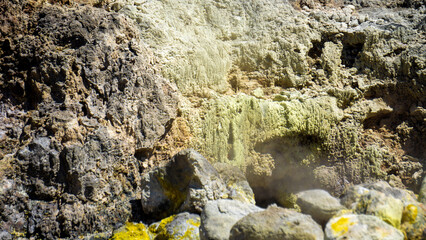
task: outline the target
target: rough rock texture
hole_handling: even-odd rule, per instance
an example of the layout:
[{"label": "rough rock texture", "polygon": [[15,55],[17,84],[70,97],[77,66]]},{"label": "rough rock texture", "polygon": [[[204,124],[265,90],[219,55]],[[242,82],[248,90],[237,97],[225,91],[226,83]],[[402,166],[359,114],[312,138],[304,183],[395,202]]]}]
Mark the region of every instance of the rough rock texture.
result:
[{"label": "rough rock texture", "polygon": [[404,235],[397,229],[388,224],[381,220],[377,217],[368,215],[362,215],[348,214],[332,218],[327,224],[325,230],[325,239],[329,240],[346,239],[352,239],[356,240],[367,239],[395,240],[400,240],[404,239]]},{"label": "rough rock texture", "polygon": [[[186,98],[180,109],[192,135],[187,144],[204,154],[210,161],[229,162],[249,173],[248,179],[255,192],[270,192],[260,202],[279,197],[269,187],[275,183],[286,184],[286,191],[278,195],[318,187],[329,190],[335,195],[339,195],[348,183],[358,183],[378,179],[390,180],[396,186],[403,184],[417,190],[424,174],[422,165],[426,156],[424,117],[425,93],[425,37],[423,29],[426,8],[416,1],[289,1],[303,8],[294,8],[286,1],[154,1],[118,0],[108,6],[110,10],[125,14],[137,22],[147,43],[163,65],[162,74],[175,82]],[[278,179],[287,172],[299,172],[312,179]],[[287,157],[281,149],[283,143],[296,154]],[[298,185],[302,189],[291,189]]]},{"label": "rough rock texture", "polygon": [[196,214],[192,214],[185,212],[179,214],[171,216],[149,226],[149,230],[152,234],[154,239],[163,239],[178,240],[193,239],[195,240],[200,239],[199,229],[200,223],[200,216]]},{"label": "rough rock texture", "polygon": [[297,193],[297,204],[300,206],[302,213],[306,214],[311,215],[313,219],[322,225],[325,225],[331,217],[333,217],[336,213],[344,208],[340,203],[339,199],[334,198],[327,192],[323,190],[309,190]]},{"label": "rough rock texture", "polygon": [[[0,181],[4,182],[0,199],[0,228],[16,236],[46,239],[73,238],[88,233],[109,231],[117,223],[122,223],[132,217],[133,199],[140,198],[140,183],[141,159],[137,154],[140,149],[151,148],[167,131],[176,114],[175,90],[169,82],[156,73],[152,55],[140,39],[138,30],[123,16],[88,6],[71,8],[41,4],[31,1],[1,1],[2,16],[0,64],[1,116],[1,156]],[[8,148],[19,145],[19,149]]]},{"label": "rough rock texture", "polygon": [[401,223],[403,208],[404,208],[403,203],[401,200],[392,197],[380,192],[371,189],[368,193],[362,196],[357,204],[355,211],[356,213],[373,215],[377,216],[384,221],[390,224],[396,228],[399,228]]},{"label": "rough rock texture", "polygon": [[218,172],[228,189],[229,193],[229,198],[243,202],[248,203],[255,204],[255,199],[253,191],[250,186],[244,174],[238,167],[225,163],[217,163],[213,165]]},{"label": "rough rock texture", "polygon": [[297,240],[308,239],[317,240],[324,239],[324,234],[320,225],[317,224],[310,216],[299,213],[292,210],[281,208],[274,206],[270,206],[266,210],[250,214],[240,220],[232,227],[231,231],[230,240],[255,240],[253,239],[264,240],[269,239],[273,240],[284,239],[288,240],[292,239]]},{"label": "rough rock texture", "polygon": [[173,213],[185,211],[196,212],[200,213],[207,201],[214,200],[227,197],[227,189],[215,168],[200,154],[191,148],[178,153],[163,167],[157,168],[142,176],[142,197],[141,202],[144,213],[156,218],[165,217]]},{"label": "rough rock texture", "polygon": [[222,200],[209,201],[205,206],[201,215],[200,239],[205,240],[225,240],[229,239],[230,233],[232,227],[236,222],[250,213],[262,211],[263,209],[258,207],[253,204],[241,202],[236,200],[220,199]]},{"label": "rough rock texture", "polygon": [[341,203],[347,207],[352,209],[357,213],[374,215],[404,232],[408,239],[421,239],[425,237],[426,221],[426,208],[424,204],[416,201],[416,197],[412,192],[402,189],[392,187],[386,182],[381,181],[379,182],[362,184],[353,186],[347,189],[341,199]]},{"label": "rough rock texture", "polygon": [[[426,81],[426,6],[422,0],[235,0],[151,1],[135,0],[0,0],[0,184],[0,224],[1,234],[8,238],[29,237],[48,239],[72,238],[89,233],[111,231],[116,223],[123,223],[127,220],[140,221],[145,217],[141,212],[141,176],[169,159],[180,150],[192,147],[212,162],[226,162],[238,167],[245,173],[259,204],[265,206],[273,202],[294,207],[296,192],[316,188],[326,189],[334,196],[340,195],[348,185],[379,180],[387,180],[393,187],[408,188],[418,193],[425,175],[424,167],[426,156]],[[402,227],[407,226],[417,233],[406,230],[407,237],[418,236],[422,225],[422,204],[392,196],[404,202]],[[44,217],[43,212],[53,213]]]}]

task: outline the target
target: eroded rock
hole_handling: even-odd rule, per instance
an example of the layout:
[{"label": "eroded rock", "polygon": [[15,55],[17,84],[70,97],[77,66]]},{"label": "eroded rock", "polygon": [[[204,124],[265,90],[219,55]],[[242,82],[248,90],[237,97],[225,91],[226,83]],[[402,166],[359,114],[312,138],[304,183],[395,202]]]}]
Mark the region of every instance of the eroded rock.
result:
[{"label": "eroded rock", "polygon": [[141,200],[143,211],[147,214],[157,217],[162,216],[167,216],[173,213],[185,211],[196,212],[200,213],[207,201],[214,200],[227,197],[227,189],[215,168],[200,154],[192,149],[187,149],[176,154],[165,167],[158,168],[146,174],[142,178],[142,200]]}]

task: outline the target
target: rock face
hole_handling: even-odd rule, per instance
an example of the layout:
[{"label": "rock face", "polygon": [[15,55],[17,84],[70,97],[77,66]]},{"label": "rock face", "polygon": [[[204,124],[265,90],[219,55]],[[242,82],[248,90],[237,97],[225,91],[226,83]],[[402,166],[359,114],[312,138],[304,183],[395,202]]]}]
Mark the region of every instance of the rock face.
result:
[{"label": "rock face", "polygon": [[400,240],[404,239],[404,235],[400,231],[388,224],[382,221],[378,217],[367,215],[359,215],[349,214],[333,218],[328,222],[325,231],[325,239],[329,240],[342,239],[367,239]]},{"label": "rock face", "polygon": [[[70,8],[48,5],[42,6],[30,1],[1,2],[6,14],[2,16],[1,55],[0,62],[1,118],[10,120],[1,121],[1,145],[19,144],[20,148],[11,152],[6,148],[1,148],[1,163],[0,178],[8,184],[3,185],[0,206],[5,210],[0,213],[0,228],[17,236],[30,236],[43,239],[52,239],[74,237],[87,233],[110,231],[115,223],[122,223],[132,216],[132,201],[140,194],[140,160],[137,153],[141,149],[149,148],[165,134],[176,115],[177,102],[175,88],[166,80],[157,74],[152,61],[153,57],[139,37],[139,30],[123,16],[90,6]],[[6,163],[14,167],[12,171],[2,170]],[[3,157],[8,153],[13,153],[8,157]]]},{"label": "rock face", "polygon": [[[337,195],[341,194],[347,184],[384,179],[392,173],[395,184],[403,184],[418,189],[423,175],[422,163],[425,158],[424,118],[425,40],[422,28],[425,15],[424,6],[417,1],[269,1],[212,1],[194,2],[117,0],[109,5],[109,9],[131,17],[142,30],[143,37],[163,65],[162,74],[176,82],[178,89],[189,99],[181,107],[182,116],[187,122],[192,135],[189,145],[213,161],[232,163],[248,173],[248,179],[255,192],[268,192],[265,198],[274,199],[286,193],[321,187]],[[273,194],[280,191],[269,188],[271,182],[279,182],[287,188],[285,193]],[[286,172],[301,172],[300,176],[311,176],[311,179],[299,179]],[[331,161],[324,161],[324,154]],[[290,189],[299,185],[301,189]]]},{"label": "rock face", "polygon": [[301,207],[302,213],[306,214],[311,215],[313,219],[322,225],[325,225],[331,217],[333,217],[336,213],[344,208],[341,204],[339,200],[333,197],[327,192],[323,190],[307,190],[309,191],[304,191],[297,194],[297,204]]},{"label": "rock face", "polygon": [[321,226],[316,223],[310,216],[299,213],[292,210],[272,206],[263,211],[250,214],[238,221],[231,229],[231,234],[229,239],[236,240],[272,239],[276,240],[281,239],[295,239],[293,240],[302,239],[313,239],[317,240],[324,239],[324,235]]},{"label": "rock face", "polygon": [[201,155],[193,149],[188,149],[178,153],[169,161],[165,167],[155,169],[142,177],[142,208],[145,213],[157,217],[164,217],[176,212],[188,211],[200,213],[207,201],[214,200],[227,197],[227,190],[223,182],[215,168]]},{"label": "rock face", "polygon": [[225,240],[229,239],[231,229],[234,224],[239,220],[247,215],[251,213],[262,211],[263,209],[256,206],[252,204],[240,202],[236,200],[220,199],[222,200],[211,201],[206,204],[203,211],[201,215],[200,238],[203,240]]},{"label": "rock face", "polygon": [[[288,0],[183,1],[105,0],[12,0],[0,2],[0,183],[0,237],[7,238],[74,239],[82,236],[93,237],[95,233],[108,234],[126,222],[145,222],[147,215],[159,214],[158,219],[183,211],[200,212],[207,201],[225,196],[248,202],[254,202],[248,183],[261,207],[275,202],[295,208],[297,191],[321,188],[338,197],[349,185],[384,180],[390,183],[357,186],[343,198],[344,205],[356,212],[375,215],[404,230],[408,238],[421,238],[425,223],[424,205],[416,201],[415,195],[402,189],[406,187],[418,193],[423,179],[426,154],[426,92],[426,6],[422,0]],[[173,154],[192,147],[212,163],[225,163],[239,168],[246,175],[247,183],[237,170],[235,175],[219,169],[224,181],[209,166],[197,174],[197,167],[166,169]],[[392,206],[392,215],[379,207],[383,205]]]}]

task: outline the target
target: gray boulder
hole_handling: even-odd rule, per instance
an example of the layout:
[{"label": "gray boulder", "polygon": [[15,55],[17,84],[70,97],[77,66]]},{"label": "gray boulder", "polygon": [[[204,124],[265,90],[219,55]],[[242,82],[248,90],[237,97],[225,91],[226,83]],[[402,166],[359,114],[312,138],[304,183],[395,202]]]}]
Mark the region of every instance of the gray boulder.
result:
[{"label": "gray boulder", "polygon": [[362,215],[348,214],[332,218],[327,224],[325,230],[326,240],[348,239],[355,240],[377,239],[386,240],[401,240],[405,238],[402,232],[381,220],[377,217],[368,215]]},{"label": "gray boulder", "polygon": [[230,232],[233,225],[239,220],[245,216],[250,213],[262,211],[263,209],[256,206],[256,205],[248,203],[244,203],[239,201],[224,199],[213,201],[209,201],[206,205],[201,215],[200,238],[203,240],[225,240],[229,239]]},{"label": "gray boulder", "polygon": [[340,203],[340,201],[329,194],[327,191],[323,190],[315,189],[317,190],[309,190],[297,193],[298,200],[297,198],[297,204],[300,206],[303,213],[311,215],[313,219],[322,225],[325,225],[328,221],[334,215],[340,210],[344,208]]},{"label": "gray boulder", "polygon": [[192,149],[188,149],[182,151],[177,154],[163,167],[159,167],[148,173],[142,177],[142,197],[141,201],[143,210],[146,214],[150,214],[154,217],[165,217],[171,214],[186,211],[200,213],[207,202],[208,201],[227,197],[227,190],[223,182],[215,168],[200,154]]},{"label": "gray boulder", "polygon": [[310,216],[299,213],[295,211],[274,206],[270,206],[264,211],[253,213],[250,214],[240,220],[232,227],[230,239],[233,240],[260,240],[264,239],[273,240],[281,240],[285,239],[292,240],[322,240],[324,236],[321,226],[314,221]]}]

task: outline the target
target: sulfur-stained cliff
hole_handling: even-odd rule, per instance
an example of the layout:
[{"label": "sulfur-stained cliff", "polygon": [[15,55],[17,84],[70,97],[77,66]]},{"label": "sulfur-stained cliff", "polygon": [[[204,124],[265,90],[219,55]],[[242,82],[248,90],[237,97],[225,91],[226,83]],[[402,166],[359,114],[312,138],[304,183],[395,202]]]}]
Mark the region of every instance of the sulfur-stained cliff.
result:
[{"label": "sulfur-stained cliff", "polygon": [[259,204],[279,203],[284,206],[293,206],[295,192],[322,187],[338,197],[348,185],[386,179],[392,186],[419,191],[423,179],[426,154],[426,4],[418,0],[390,1],[288,0],[64,0],[60,1],[0,0],[0,210],[0,236],[33,237],[47,239],[89,237],[96,232],[110,232],[127,221],[139,221],[145,218],[140,203],[143,185],[142,175],[155,167],[165,165],[173,155],[185,148],[193,148],[205,156],[211,163],[220,162],[236,166],[244,172]]}]

